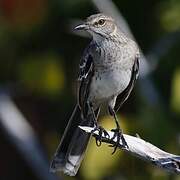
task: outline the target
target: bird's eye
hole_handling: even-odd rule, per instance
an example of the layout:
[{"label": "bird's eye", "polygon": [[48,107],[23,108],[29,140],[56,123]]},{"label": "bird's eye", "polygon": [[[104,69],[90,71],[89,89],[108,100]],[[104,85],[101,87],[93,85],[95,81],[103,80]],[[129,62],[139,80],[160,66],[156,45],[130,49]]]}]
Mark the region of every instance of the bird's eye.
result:
[{"label": "bird's eye", "polygon": [[105,20],[103,19],[101,19],[97,21],[93,24],[98,27],[104,25],[105,24]]},{"label": "bird's eye", "polygon": [[98,22],[99,25],[103,25],[105,22],[105,20],[104,19],[100,19]]}]

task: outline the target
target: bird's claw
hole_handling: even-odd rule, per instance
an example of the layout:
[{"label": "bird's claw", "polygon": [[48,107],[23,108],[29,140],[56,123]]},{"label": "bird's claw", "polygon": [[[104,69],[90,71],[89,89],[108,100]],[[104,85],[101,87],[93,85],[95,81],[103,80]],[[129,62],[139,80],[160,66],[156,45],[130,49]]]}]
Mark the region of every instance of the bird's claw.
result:
[{"label": "bird's claw", "polygon": [[101,147],[102,141],[103,136],[104,136],[108,138],[110,138],[109,134],[107,132],[103,127],[99,126],[96,125],[95,128],[90,132],[93,133],[96,131],[100,132],[99,133],[99,135],[95,137],[96,141],[96,145],[99,147],[100,145]]},{"label": "bird's claw", "polygon": [[[116,143],[115,141],[113,145],[110,145],[110,147],[114,147],[114,149],[112,153],[113,155],[115,153],[119,145],[121,148],[128,149],[128,146],[125,140],[121,130],[118,128],[110,130],[115,133],[114,134],[112,138],[110,139],[113,140],[116,138],[117,138]],[[122,145],[119,144],[120,140],[122,141]]]}]

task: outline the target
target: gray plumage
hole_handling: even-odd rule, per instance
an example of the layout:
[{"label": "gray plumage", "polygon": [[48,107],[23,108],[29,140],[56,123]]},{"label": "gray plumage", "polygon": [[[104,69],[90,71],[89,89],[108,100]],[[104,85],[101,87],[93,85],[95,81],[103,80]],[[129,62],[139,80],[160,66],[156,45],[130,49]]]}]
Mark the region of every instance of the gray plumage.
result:
[{"label": "gray plumage", "polygon": [[[113,112],[119,109],[120,107],[128,97],[133,87],[138,75],[139,65],[139,51],[135,42],[124,35],[124,34],[116,25],[113,18],[100,14],[89,16],[85,23],[76,27],[77,30],[84,30],[88,32],[92,35],[93,39],[84,52],[83,56],[80,63],[79,78],[79,90],[78,101],[73,114],[69,122],[57,151],[51,165],[51,171],[61,170],[70,175],[75,175],[77,172],[83,158],[90,136],[83,132],[78,127],[78,125],[93,125],[93,110],[97,118],[99,110],[102,104],[106,104],[109,108]],[[120,100],[116,105],[116,101],[120,96]]]}]

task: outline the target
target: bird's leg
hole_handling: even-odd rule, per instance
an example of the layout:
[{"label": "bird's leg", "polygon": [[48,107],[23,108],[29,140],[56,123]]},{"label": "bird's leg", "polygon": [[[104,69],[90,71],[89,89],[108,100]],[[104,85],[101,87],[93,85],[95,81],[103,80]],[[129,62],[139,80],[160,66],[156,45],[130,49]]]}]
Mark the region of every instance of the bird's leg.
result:
[{"label": "bird's leg", "polygon": [[90,113],[92,116],[93,121],[94,125],[97,125],[97,119],[93,108],[92,103],[90,103],[89,101],[87,102],[88,108],[90,111]]},{"label": "bird's leg", "polygon": [[99,112],[99,107],[97,110],[97,114],[96,116],[92,105],[92,104],[88,102],[89,103],[87,103],[93,117],[93,121],[95,126],[93,130],[90,132],[92,133],[96,131],[99,131],[99,136],[95,137],[96,139],[96,144],[97,146],[101,146],[102,140],[102,136],[104,132],[104,136],[110,137],[109,136],[109,135],[106,130],[102,127],[98,125],[97,120],[97,119]]},{"label": "bird's leg", "polygon": [[114,132],[113,138],[112,136],[112,140],[116,138],[117,138],[117,140],[115,144],[113,145],[110,146],[115,148],[114,149],[112,153],[113,155],[116,151],[118,146],[119,146],[119,142],[121,139],[122,143],[122,148],[128,148],[128,146],[126,142],[122,133],[122,131],[118,122],[118,119],[116,114],[113,108],[109,106],[108,108],[109,110],[110,115],[113,116],[116,124],[116,129],[114,129],[110,130]]}]

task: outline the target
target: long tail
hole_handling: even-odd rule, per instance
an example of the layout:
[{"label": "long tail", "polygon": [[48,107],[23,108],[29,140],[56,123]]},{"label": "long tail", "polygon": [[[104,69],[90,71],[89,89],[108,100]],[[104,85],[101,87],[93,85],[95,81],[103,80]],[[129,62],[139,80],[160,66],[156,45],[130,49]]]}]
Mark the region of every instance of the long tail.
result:
[{"label": "long tail", "polygon": [[80,166],[81,162],[83,159],[90,137],[90,135],[84,132],[77,126],[81,125],[88,126],[92,126],[93,124],[92,118],[90,118],[90,117],[85,120],[81,118],[81,113],[80,109],[78,105],[76,105],[70,119],[66,128],[64,134],[58,147],[51,163],[50,170],[51,172],[62,171],[66,174],[70,175],[71,176],[75,176]]}]

